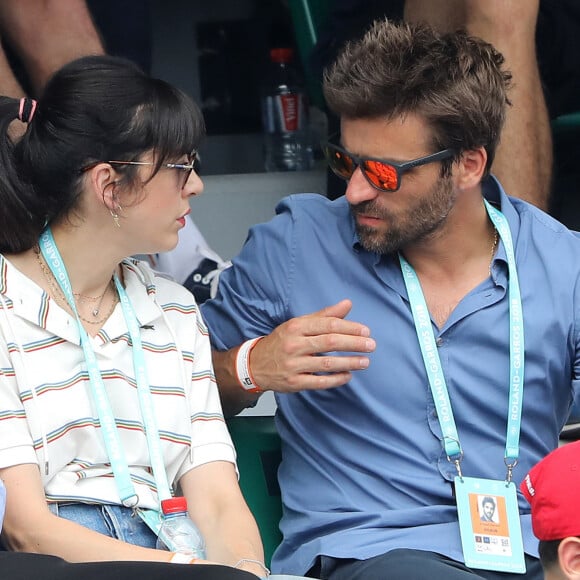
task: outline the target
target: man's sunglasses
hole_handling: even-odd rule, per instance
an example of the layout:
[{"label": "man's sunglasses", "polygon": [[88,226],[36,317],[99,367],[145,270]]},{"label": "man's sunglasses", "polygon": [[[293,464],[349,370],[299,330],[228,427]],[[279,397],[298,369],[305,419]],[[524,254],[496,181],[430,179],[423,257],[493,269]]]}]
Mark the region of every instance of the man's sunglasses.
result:
[{"label": "man's sunglasses", "polygon": [[362,173],[371,186],[381,191],[390,192],[397,191],[401,185],[402,175],[413,168],[450,158],[454,155],[454,150],[446,149],[439,152],[402,163],[397,163],[390,161],[375,158],[359,157],[331,142],[322,143],[322,149],[331,170],[340,178],[346,180],[350,179],[359,166]]}]

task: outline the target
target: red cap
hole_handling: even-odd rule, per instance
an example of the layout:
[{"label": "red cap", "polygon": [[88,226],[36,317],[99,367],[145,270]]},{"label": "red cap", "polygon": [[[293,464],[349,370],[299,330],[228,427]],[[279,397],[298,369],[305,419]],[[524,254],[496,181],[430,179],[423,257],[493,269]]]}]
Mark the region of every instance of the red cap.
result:
[{"label": "red cap", "polygon": [[270,58],[272,62],[279,63],[290,63],[293,59],[293,48],[274,48],[270,50]]},{"label": "red cap", "polygon": [[537,538],[544,541],[557,540],[572,536],[580,536],[580,440],[562,446],[553,451],[533,467],[520,485],[520,489],[531,505],[533,531]]},{"label": "red cap", "polygon": [[180,496],[167,499],[161,501],[162,512],[166,515],[181,512],[187,512],[187,502],[186,497]]}]

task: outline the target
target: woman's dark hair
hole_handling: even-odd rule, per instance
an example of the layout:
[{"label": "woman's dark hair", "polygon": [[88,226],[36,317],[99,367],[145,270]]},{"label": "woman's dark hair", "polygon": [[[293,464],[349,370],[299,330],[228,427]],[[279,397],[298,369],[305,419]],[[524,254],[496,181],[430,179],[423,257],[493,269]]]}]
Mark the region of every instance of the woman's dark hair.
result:
[{"label": "woman's dark hair", "polygon": [[432,130],[433,152],[448,148],[454,150],[457,157],[464,151],[483,146],[487,152],[487,172],[492,164],[509,102],[507,93],[511,80],[511,74],[503,69],[504,58],[490,44],[461,32],[442,35],[426,25],[393,23],[378,19],[360,41],[348,43],[333,65],[325,71],[323,88],[327,104],[336,114],[350,119],[377,118],[393,119],[409,114],[417,114],[425,120]]},{"label": "woman's dark hair", "polygon": [[[149,77],[130,61],[110,56],[90,56],[73,61],[55,73],[46,86],[24,136],[14,143],[8,135],[8,126],[18,117],[20,100],[0,96],[0,252],[15,253],[25,251],[34,245],[46,224],[65,217],[76,208],[81,190],[82,169],[94,162],[114,160],[133,161],[146,152],[153,151],[156,163],[155,172],[165,163],[190,154],[198,147],[205,130],[200,110],[187,95],[164,81]],[[136,181],[136,166],[116,166],[123,174],[123,181],[130,185]]]}]

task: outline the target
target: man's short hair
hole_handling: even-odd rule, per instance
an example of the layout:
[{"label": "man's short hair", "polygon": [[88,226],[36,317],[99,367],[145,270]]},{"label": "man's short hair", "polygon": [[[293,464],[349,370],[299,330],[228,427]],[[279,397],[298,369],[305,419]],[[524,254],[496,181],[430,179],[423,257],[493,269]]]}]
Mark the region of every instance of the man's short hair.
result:
[{"label": "man's short hair", "polygon": [[433,151],[449,148],[457,152],[457,157],[464,151],[485,147],[488,156],[487,171],[493,162],[508,103],[507,91],[511,80],[511,74],[503,69],[504,57],[488,43],[461,32],[442,34],[424,24],[394,23],[387,20],[377,20],[361,40],[347,43],[333,65],[325,71],[323,86],[324,94],[329,108],[339,116],[352,119],[384,118],[388,120],[415,114],[424,119],[430,128]]},{"label": "man's short hair", "polygon": [[496,503],[495,499],[489,496],[485,496],[482,500],[482,506],[487,503],[489,503],[493,505],[495,508]]},{"label": "man's short hair", "polygon": [[558,564],[558,549],[562,539],[557,540],[553,540],[547,541],[540,540],[538,547],[539,554],[542,565],[545,569],[547,569]]}]

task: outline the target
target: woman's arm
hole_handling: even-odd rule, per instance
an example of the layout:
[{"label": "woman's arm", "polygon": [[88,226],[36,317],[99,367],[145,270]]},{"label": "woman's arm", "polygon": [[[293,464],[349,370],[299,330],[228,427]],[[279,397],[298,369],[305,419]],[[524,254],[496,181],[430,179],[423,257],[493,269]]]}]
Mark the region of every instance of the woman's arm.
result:
[{"label": "woman's arm", "polygon": [[136,546],[114,539],[52,514],[47,506],[38,466],[34,464],[23,464],[0,470],[0,476],[6,488],[7,497],[6,510],[2,533],[3,541],[11,550],[25,552],[55,555],[71,562],[109,561],[116,560],[134,560],[168,562],[171,556],[169,552]]},{"label": "woman's arm", "polygon": [[[184,474],[179,483],[184,495],[187,499],[190,516],[201,531],[206,544],[207,557],[212,561],[233,566],[242,559],[264,562],[264,553],[257,525],[241,493],[233,464],[225,461],[214,461],[197,467]],[[241,568],[262,577],[266,575],[265,570],[262,566],[252,563],[245,563]]]}]

